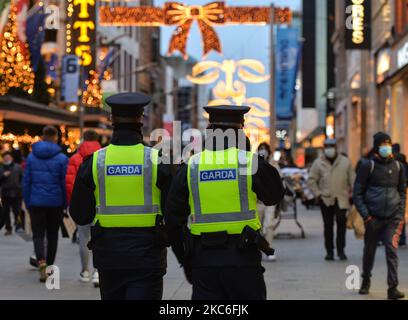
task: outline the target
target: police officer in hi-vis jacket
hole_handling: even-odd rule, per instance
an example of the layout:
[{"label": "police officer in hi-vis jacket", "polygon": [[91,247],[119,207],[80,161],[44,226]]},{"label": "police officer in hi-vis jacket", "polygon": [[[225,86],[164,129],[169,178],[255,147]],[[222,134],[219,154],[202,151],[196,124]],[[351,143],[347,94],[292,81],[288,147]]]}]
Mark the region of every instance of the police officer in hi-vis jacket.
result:
[{"label": "police officer in hi-vis jacket", "polygon": [[150,98],[142,94],[134,93],[125,93],[109,97],[106,102],[112,109],[113,136],[110,145],[96,152],[81,164],[75,183],[71,202],[70,213],[75,222],[82,226],[94,222],[92,229],[92,239],[89,245],[93,251],[94,265],[99,271],[101,297],[105,300],[158,300],[162,298],[163,288],[163,276],[166,272],[166,237],[163,230],[163,208],[171,181],[171,171],[168,165],[158,164],[159,152],[144,145],[142,131],[144,107],[150,103]]},{"label": "police officer in hi-vis jacket", "polygon": [[182,165],[173,180],[166,206],[166,221],[170,242],[178,260],[183,267],[187,278],[193,287],[193,300],[240,300],[245,299],[266,300],[266,288],[263,275],[264,271],[261,264],[261,251],[269,255],[274,253],[260,233],[261,225],[257,210],[257,199],[269,206],[275,205],[283,198],[284,188],[277,170],[260,157],[251,152],[244,131],[244,115],[249,112],[250,107],[232,106],[217,106],[204,108],[209,114],[209,124],[204,151],[192,156],[186,164]]}]

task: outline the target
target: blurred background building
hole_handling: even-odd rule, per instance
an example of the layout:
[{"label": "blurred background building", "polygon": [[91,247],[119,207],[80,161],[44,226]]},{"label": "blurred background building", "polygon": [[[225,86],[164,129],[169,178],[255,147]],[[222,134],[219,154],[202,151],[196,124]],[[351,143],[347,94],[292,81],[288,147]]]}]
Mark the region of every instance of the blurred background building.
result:
[{"label": "blurred background building", "polygon": [[[395,142],[401,143],[404,152],[408,153],[408,132],[403,128],[408,116],[407,112],[408,102],[407,98],[408,48],[408,1],[404,0],[346,1],[336,0],[336,29],[332,36],[332,43],[335,49],[336,61],[335,69],[336,79],[335,102],[335,130],[336,136],[340,142],[341,151],[348,154],[355,164],[363,154],[372,147],[372,135],[379,130],[389,132]],[[352,22],[353,10],[362,10],[364,16],[360,17],[363,21],[362,30],[357,31],[359,21]],[[358,32],[364,37],[364,42],[353,46],[354,36]]]}]

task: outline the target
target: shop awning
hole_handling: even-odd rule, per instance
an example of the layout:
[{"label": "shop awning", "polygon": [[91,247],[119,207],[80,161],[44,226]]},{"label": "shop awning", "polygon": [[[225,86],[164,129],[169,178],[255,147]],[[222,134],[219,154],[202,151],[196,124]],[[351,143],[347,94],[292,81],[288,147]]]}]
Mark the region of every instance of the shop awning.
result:
[{"label": "shop awning", "polygon": [[3,117],[4,120],[12,120],[34,124],[47,125],[62,125],[60,124],[78,126],[79,118],[77,114],[56,107],[48,106],[24,99],[8,96],[0,97],[0,113]]}]

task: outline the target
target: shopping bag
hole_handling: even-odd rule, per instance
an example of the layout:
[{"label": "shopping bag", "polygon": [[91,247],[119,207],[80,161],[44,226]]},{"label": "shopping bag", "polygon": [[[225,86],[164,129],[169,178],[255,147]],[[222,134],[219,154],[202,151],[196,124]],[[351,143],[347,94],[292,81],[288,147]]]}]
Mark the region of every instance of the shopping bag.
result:
[{"label": "shopping bag", "polygon": [[354,205],[351,209],[349,214],[347,218],[347,228],[349,229],[353,229],[355,234],[356,239],[360,240],[364,239],[365,229],[364,221],[355,206]]},{"label": "shopping bag", "polygon": [[67,238],[71,238],[71,240],[76,229],[76,225],[75,223],[69,215],[67,214],[68,215],[64,215],[63,222],[63,226],[65,227],[66,235],[67,233]]}]

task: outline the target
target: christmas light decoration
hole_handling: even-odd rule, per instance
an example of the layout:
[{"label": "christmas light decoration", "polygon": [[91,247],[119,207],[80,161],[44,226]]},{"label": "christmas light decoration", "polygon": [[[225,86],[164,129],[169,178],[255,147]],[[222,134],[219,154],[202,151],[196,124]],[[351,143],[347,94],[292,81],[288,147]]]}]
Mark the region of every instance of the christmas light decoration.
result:
[{"label": "christmas light decoration", "polygon": [[[86,86],[86,90],[82,94],[82,103],[88,106],[93,107],[101,107],[102,105],[103,93],[101,85],[101,78],[99,73],[93,70],[91,70],[89,75],[89,79],[85,81]],[[102,80],[111,80],[112,76],[112,73],[110,69],[105,70],[102,76]]]},{"label": "christmas light decoration", "polygon": [[18,36],[18,32],[16,20],[17,18],[17,8],[12,0],[9,17],[1,42],[0,65],[0,95],[4,95],[8,93],[10,89],[17,88],[30,94],[33,94],[34,82],[35,77],[30,65],[29,51],[26,43],[21,43]]},{"label": "christmas light decoration", "polygon": [[100,107],[102,103],[102,98],[103,96],[101,91],[101,87],[99,79],[99,76],[97,72],[93,70],[91,70],[89,74],[90,75],[89,79],[85,81],[87,88],[82,94],[82,103],[88,106],[96,107]]},{"label": "christmas light decoration", "polygon": [[61,140],[62,144],[66,146],[66,149],[68,153],[72,153],[76,151],[78,146],[79,146],[81,137],[80,132],[80,130],[76,128],[74,129],[67,129],[65,125],[61,125],[60,127],[61,135]]},{"label": "christmas light decoration", "polygon": [[[270,105],[265,99],[258,97],[247,97],[246,85],[242,82],[255,83],[261,83],[269,80],[270,76],[266,74],[264,65],[259,61],[251,59],[243,59],[238,61],[230,60],[225,60],[221,62],[213,61],[203,61],[196,64],[192,69],[192,74],[186,77],[193,83],[200,85],[207,85],[215,82],[220,78],[221,74],[225,74],[225,80],[219,80],[211,92],[215,98],[207,104],[211,106],[228,105],[247,105],[251,107],[250,111],[246,116],[246,121],[245,130],[253,144],[257,145],[256,141],[269,141],[270,139],[266,121],[270,116]],[[237,76],[240,80],[234,80]],[[207,114],[203,115],[208,118]]]},{"label": "christmas light decoration", "polygon": [[203,61],[196,64],[192,70],[192,75],[187,76],[188,80],[195,84],[204,85],[213,83],[220,78],[221,72],[225,74],[225,81],[219,81],[213,91],[215,96],[221,99],[232,98],[236,99],[241,96],[245,96],[245,85],[240,81],[234,81],[235,74],[237,74],[239,79],[245,82],[252,83],[261,83],[269,80],[270,76],[265,73],[265,68],[261,62],[253,59],[244,59],[239,61],[229,60],[224,60],[223,62],[209,61]]},{"label": "christmas light decoration", "polygon": [[23,135],[13,135],[12,133],[8,133],[6,134],[1,134],[0,137],[0,141],[5,142],[12,142],[13,144],[17,143],[26,144],[32,144],[41,140],[39,136],[31,136],[26,133]]},{"label": "christmas light decoration", "polygon": [[[261,25],[270,24],[272,15],[270,7],[229,7],[223,2],[213,2],[203,6],[196,5],[190,6],[177,2],[166,2],[163,8],[146,6],[134,7],[125,7],[121,6],[115,7],[105,6],[101,6],[99,11],[100,25],[107,26],[160,26],[164,25],[171,26],[175,25],[177,26],[172,36],[168,52],[170,55],[175,51],[180,51],[185,58],[187,58],[186,47],[188,37],[193,22],[197,20],[203,41],[203,56],[206,56],[210,51],[214,50],[220,53],[222,52],[221,43],[213,26],[219,26],[231,24],[257,24]],[[274,24],[290,24],[292,19],[292,11],[288,8],[274,8]]]}]

